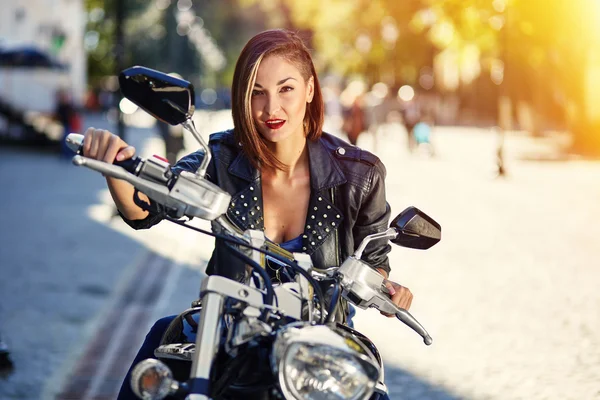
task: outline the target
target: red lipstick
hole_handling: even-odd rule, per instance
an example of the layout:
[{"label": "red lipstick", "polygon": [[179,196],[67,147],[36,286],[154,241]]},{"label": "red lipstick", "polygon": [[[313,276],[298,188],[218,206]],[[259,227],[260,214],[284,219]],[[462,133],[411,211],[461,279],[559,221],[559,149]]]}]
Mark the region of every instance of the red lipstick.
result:
[{"label": "red lipstick", "polygon": [[270,119],[265,122],[268,128],[275,130],[279,129],[284,125],[286,121],[285,120],[277,119]]}]

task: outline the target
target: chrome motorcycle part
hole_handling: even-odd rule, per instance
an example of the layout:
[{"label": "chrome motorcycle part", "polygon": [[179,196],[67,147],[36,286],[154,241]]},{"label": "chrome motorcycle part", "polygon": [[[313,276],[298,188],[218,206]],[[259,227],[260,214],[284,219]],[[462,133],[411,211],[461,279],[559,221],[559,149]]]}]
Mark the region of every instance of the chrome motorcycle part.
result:
[{"label": "chrome motorcycle part", "polygon": [[298,400],[367,400],[372,394],[379,376],[379,366],[370,353],[363,344],[350,335],[344,335],[339,331],[332,331],[330,327],[321,325],[296,324],[289,326],[278,332],[271,357],[272,366],[277,372],[281,389],[286,398]]},{"label": "chrome motorcycle part", "polygon": [[337,330],[341,330],[353,336],[363,344],[365,348],[369,350],[372,356],[379,366],[380,371],[378,381],[375,387],[375,392],[382,394],[388,394],[388,389],[384,382],[385,380],[385,371],[384,364],[378,349],[372,341],[366,336],[353,328],[341,323],[336,323]]},{"label": "chrome motorcycle part", "polygon": [[384,232],[372,234],[364,238],[355,252],[353,257],[360,260],[364,251],[369,243],[374,240],[383,239],[389,240],[390,239],[394,239],[398,234],[395,228],[390,228]]},{"label": "chrome motorcycle part", "polygon": [[299,283],[295,282],[289,282],[274,286],[276,303],[275,305],[278,311],[284,315],[298,320],[302,319],[302,307],[305,297],[302,296],[302,289]]},{"label": "chrome motorcycle part", "polygon": [[194,174],[182,170],[172,187],[170,193],[170,197],[175,200],[180,202],[186,206],[182,215],[194,216],[203,219],[211,221],[224,214],[227,210],[232,196],[216,185],[204,179],[199,178]]},{"label": "chrome motorcycle part", "polygon": [[[193,360],[190,375],[192,381],[191,392],[199,399],[204,397],[208,398],[209,390],[210,374],[213,362],[217,353],[221,337],[222,321],[222,315],[225,298],[223,295],[213,292],[208,292],[202,297],[203,301],[203,309],[200,318],[200,323],[196,339],[196,356]],[[220,277],[214,276],[205,278],[205,281],[209,281],[213,278],[218,278],[227,279]],[[203,288],[206,287],[203,280]],[[200,293],[205,294],[204,289]]]},{"label": "chrome motorcycle part", "polygon": [[191,118],[182,123],[182,126],[192,133],[194,137],[200,144],[204,151],[204,156],[201,162],[200,166],[196,172],[197,177],[204,178],[207,168],[212,157],[212,153],[211,153],[207,144],[200,134],[196,129],[193,120]]},{"label": "chrome motorcycle part", "polygon": [[109,176],[129,182],[140,191],[158,203],[164,205],[167,209],[172,210],[177,217],[185,215],[211,221],[225,213],[229,204],[231,196],[214,184],[204,179],[199,179],[192,173],[184,172],[180,174],[170,190],[164,183],[158,183],[145,177],[133,175],[121,167],[85,157],[77,155],[73,157],[73,165],[84,166]]},{"label": "chrome motorcycle part", "polygon": [[154,350],[154,355],[158,358],[162,359],[167,358],[185,361],[192,361],[195,351],[195,343],[174,343],[172,344],[166,344],[160,346]]},{"label": "chrome motorcycle part", "polygon": [[173,380],[171,371],[165,364],[158,360],[154,359],[146,359],[136,365],[131,374],[131,386],[134,393],[140,398],[144,400],[160,400],[177,391],[179,387],[178,381]]},{"label": "chrome motorcycle part", "polygon": [[396,316],[400,320],[420,335],[421,335],[426,345],[432,344],[432,339],[425,329],[407,310],[399,308],[393,303],[388,294],[383,292],[382,287],[384,280],[383,276],[368,265],[352,256],[345,260],[338,270],[338,272],[342,277],[341,285],[343,289],[342,295],[347,299],[360,308],[364,309],[369,308],[375,308],[382,312]]}]

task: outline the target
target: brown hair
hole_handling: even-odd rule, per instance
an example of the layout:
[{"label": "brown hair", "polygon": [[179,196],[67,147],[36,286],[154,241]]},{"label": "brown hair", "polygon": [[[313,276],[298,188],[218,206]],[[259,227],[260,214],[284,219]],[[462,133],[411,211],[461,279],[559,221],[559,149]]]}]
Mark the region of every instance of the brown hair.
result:
[{"label": "brown hair", "polygon": [[248,158],[255,168],[263,166],[285,170],[285,166],[281,163],[267,146],[257,129],[252,117],[251,106],[251,96],[260,63],[263,58],[270,55],[279,55],[298,68],[306,83],[312,75],[314,82],[314,93],[312,101],[308,104],[304,122],[307,139],[315,141],[320,138],[324,119],[324,104],[320,86],[310,52],[300,37],[296,33],[286,30],[276,29],[262,32],[250,39],[241,52],[236,64],[232,86],[232,112],[236,141],[242,144],[242,148]]}]

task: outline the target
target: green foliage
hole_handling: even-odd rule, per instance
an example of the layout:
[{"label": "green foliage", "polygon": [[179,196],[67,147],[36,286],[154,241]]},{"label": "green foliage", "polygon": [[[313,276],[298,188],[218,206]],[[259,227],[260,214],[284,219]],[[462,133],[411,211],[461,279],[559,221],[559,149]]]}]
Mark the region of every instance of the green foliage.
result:
[{"label": "green foliage", "polygon": [[[236,0],[207,1],[193,2],[193,10],[225,56],[227,61],[225,67],[217,72],[206,67],[200,55],[186,36],[177,35],[177,23],[175,17],[177,0],[172,0],[169,7],[163,11],[157,8],[154,0],[85,0],[85,6],[89,16],[86,30],[97,32],[99,38],[97,46],[88,53],[88,78],[91,85],[99,84],[105,77],[116,74],[115,53],[116,9],[117,1],[123,1],[124,11],[124,34],[125,38],[124,65],[141,65],[167,72],[176,72],[200,87],[230,86],[236,59],[241,49],[249,37],[265,28],[264,22],[253,7],[247,8],[238,7]],[[103,14],[102,18],[90,18],[98,13]]]},{"label": "green foliage", "polygon": [[[116,11],[117,1],[124,1],[123,5],[125,8],[126,23],[131,20],[135,21],[143,11],[147,9],[149,2],[142,0],[85,0],[85,8],[88,14],[88,20],[86,28],[87,32],[98,32],[98,41],[97,46],[89,51],[88,56],[88,79],[91,85],[97,84],[105,77],[114,74],[116,69],[115,58],[115,45]],[[128,54],[127,48],[124,54]]]},{"label": "green foliage", "polygon": [[599,48],[600,30],[596,21],[600,13],[596,0],[579,0],[572,2],[557,0],[216,0],[193,1],[194,11],[227,59],[226,66],[217,72],[208,68],[186,38],[177,35],[174,17],[175,0],[167,11],[159,11],[152,0],[85,0],[86,10],[104,9],[105,17],[88,22],[87,30],[99,33],[98,45],[89,53],[89,79],[92,83],[115,72],[114,40],[115,32],[115,12],[117,1],[125,1],[126,64],[142,64],[161,70],[175,71],[199,86],[230,86],[238,53],[250,37],[267,28],[281,27],[299,30],[309,41],[317,67],[322,72],[332,72],[345,76],[360,74],[370,82],[384,81],[396,86],[406,83],[416,85],[422,68],[434,66],[436,57],[443,53],[450,53],[462,69],[467,64],[477,64],[470,82],[463,80],[458,90],[473,91],[475,85],[488,88],[485,93],[493,93],[490,75],[493,66],[504,65],[504,81],[499,89],[515,100],[523,100],[532,104],[543,114],[550,114],[558,108],[580,110],[572,115],[580,116],[585,102],[585,73],[592,48]]}]

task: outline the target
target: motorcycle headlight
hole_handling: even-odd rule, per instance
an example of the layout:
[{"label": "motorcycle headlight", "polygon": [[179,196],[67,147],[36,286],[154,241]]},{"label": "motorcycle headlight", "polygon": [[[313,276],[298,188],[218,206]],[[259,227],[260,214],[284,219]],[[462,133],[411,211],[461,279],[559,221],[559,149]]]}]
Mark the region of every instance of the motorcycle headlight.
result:
[{"label": "motorcycle headlight", "polygon": [[298,400],[361,400],[368,399],[373,392],[379,373],[379,368],[361,343],[349,336],[333,330],[326,326],[307,326],[288,328],[278,334],[272,355],[272,362],[278,373],[281,389],[286,396]]}]

